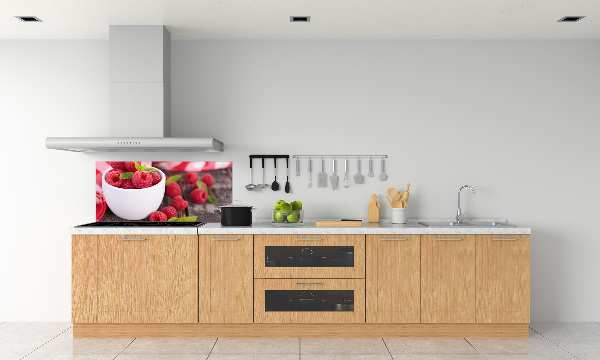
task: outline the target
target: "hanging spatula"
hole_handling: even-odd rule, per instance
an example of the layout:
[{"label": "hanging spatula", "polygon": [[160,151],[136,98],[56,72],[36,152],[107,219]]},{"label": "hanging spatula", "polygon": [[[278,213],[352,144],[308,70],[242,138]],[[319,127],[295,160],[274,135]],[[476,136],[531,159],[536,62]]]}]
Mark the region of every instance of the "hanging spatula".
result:
[{"label": "hanging spatula", "polygon": [[334,157],[333,162],[333,172],[330,178],[331,183],[332,187],[333,190],[337,189],[338,185],[339,177],[337,176],[336,169],[336,161]]},{"label": "hanging spatula", "polygon": [[321,159],[321,171],[322,172],[318,173],[318,180],[317,178],[318,183],[318,187],[327,187],[327,175],[324,171],[324,161],[325,160]]},{"label": "hanging spatula", "polygon": [[364,182],[364,177],[361,173],[361,160],[362,159],[358,158],[357,169],[357,174],[354,175],[354,179],[356,184],[363,184]]}]

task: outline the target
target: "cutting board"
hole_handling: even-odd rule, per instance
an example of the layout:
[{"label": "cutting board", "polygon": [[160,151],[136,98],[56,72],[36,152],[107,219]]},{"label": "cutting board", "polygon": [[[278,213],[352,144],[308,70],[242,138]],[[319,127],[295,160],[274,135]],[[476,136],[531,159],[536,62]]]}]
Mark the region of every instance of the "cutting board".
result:
[{"label": "cutting board", "polygon": [[362,227],[362,221],[347,221],[325,220],[317,220],[316,222],[315,220],[316,227]]}]

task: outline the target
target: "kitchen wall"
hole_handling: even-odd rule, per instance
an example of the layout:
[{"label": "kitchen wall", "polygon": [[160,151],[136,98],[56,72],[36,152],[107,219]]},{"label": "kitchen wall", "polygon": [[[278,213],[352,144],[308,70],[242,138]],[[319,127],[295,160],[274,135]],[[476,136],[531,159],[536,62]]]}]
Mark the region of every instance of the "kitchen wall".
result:
[{"label": "kitchen wall", "polygon": [[[600,41],[172,41],[172,131],[174,136],[213,136],[225,142],[226,152],[218,154],[152,154],[152,160],[234,160],[234,198],[257,207],[256,218],[268,218],[273,203],[279,199],[303,201],[307,218],[365,217],[371,193],[379,194],[383,218],[391,215],[384,197],[387,187],[402,187],[411,182],[408,217],[453,217],[456,209],[456,192],[462,184],[471,184],[478,194],[463,193],[463,205],[472,217],[501,217],[533,229],[531,240],[532,320],[600,321],[600,289],[597,285],[600,245],[595,235],[596,205],[600,199],[599,172],[597,164],[600,103]],[[93,174],[95,160],[147,159],[145,154],[74,154],[43,149],[45,136],[100,136],[108,134],[108,45],[106,41],[0,41],[0,115],[6,127],[1,145],[3,161],[9,172],[1,178],[4,203],[1,212],[6,225],[0,243],[0,320],[68,320],[70,315],[70,253],[69,226],[94,220]],[[338,190],[307,188],[306,162],[302,162],[302,175],[298,177],[290,170],[292,194],[271,191],[247,192],[243,186],[249,182],[248,155],[264,153],[305,154],[388,154],[386,183],[367,176],[366,184]],[[266,182],[274,181],[270,162]],[[255,182],[262,181],[261,171],[255,171]],[[284,184],[284,170],[280,169],[278,181]],[[326,172],[331,173],[331,161],[326,162]],[[343,164],[338,162],[338,175],[342,175]],[[315,160],[312,171],[321,169]]]}]

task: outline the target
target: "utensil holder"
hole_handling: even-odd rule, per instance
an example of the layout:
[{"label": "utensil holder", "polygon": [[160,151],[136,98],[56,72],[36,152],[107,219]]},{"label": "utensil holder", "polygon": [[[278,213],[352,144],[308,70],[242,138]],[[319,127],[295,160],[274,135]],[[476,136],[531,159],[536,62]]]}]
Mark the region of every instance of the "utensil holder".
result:
[{"label": "utensil holder", "polygon": [[392,208],[392,223],[395,224],[406,224],[407,220],[406,215],[406,208]]}]

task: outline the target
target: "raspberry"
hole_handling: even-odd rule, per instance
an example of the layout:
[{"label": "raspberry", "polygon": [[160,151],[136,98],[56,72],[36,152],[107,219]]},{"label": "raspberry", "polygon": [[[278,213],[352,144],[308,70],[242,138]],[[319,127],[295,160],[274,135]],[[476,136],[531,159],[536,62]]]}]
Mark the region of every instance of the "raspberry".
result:
[{"label": "raspberry", "polygon": [[202,182],[208,187],[210,187],[214,185],[214,179],[212,175],[210,174],[205,174],[202,179]]},{"label": "raspberry", "polygon": [[126,167],[124,162],[109,162],[109,164],[113,169],[122,171],[123,172],[127,171]]},{"label": "raspberry", "polygon": [[[194,189],[198,189],[198,187],[197,183],[198,182],[194,183],[193,188]],[[205,187],[207,185],[203,183]]]},{"label": "raspberry", "polygon": [[172,205],[175,209],[179,210],[183,210],[188,207],[188,202],[184,200],[183,199],[181,196],[175,196],[172,201]]},{"label": "raspberry", "polygon": [[162,212],[167,216],[167,219],[170,219],[174,217],[178,217],[177,210],[172,206],[166,206],[168,207],[164,207],[161,211]]},{"label": "raspberry", "polygon": [[135,162],[124,162],[124,165],[127,172],[133,172],[137,171],[136,167],[135,166]]},{"label": "raspberry", "polygon": [[149,220],[154,222],[159,221],[167,221],[167,215],[162,212],[158,211],[157,211],[150,214]]},{"label": "raspberry", "polygon": [[150,173],[152,177],[152,186],[158,184],[161,180],[161,175],[156,171]]},{"label": "raspberry", "polygon": [[181,190],[180,186],[176,183],[170,183],[166,188],[166,192],[169,197],[173,197],[177,196],[181,194]]},{"label": "raspberry", "polygon": [[193,190],[190,195],[191,200],[195,201],[194,202],[202,204],[202,203],[206,202],[207,198],[207,193],[204,189],[200,188],[200,189]]},{"label": "raspberry", "polygon": [[134,185],[132,180],[130,179],[125,179],[123,183],[122,189],[136,189],[135,185]]},{"label": "raspberry", "polygon": [[139,189],[146,188],[152,186],[152,176],[148,173],[140,171],[136,171],[133,176],[132,180],[135,187]]},{"label": "raspberry", "polygon": [[186,180],[188,184],[192,184],[196,182],[199,178],[197,174],[195,173],[187,173],[185,176]]},{"label": "raspberry", "polygon": [[123,179],[120,178],[121,171],[117,170],[111,170],[106,174],[105,179],[108,184],[118,188],[122,187],[123,183],[124,183]]}]

